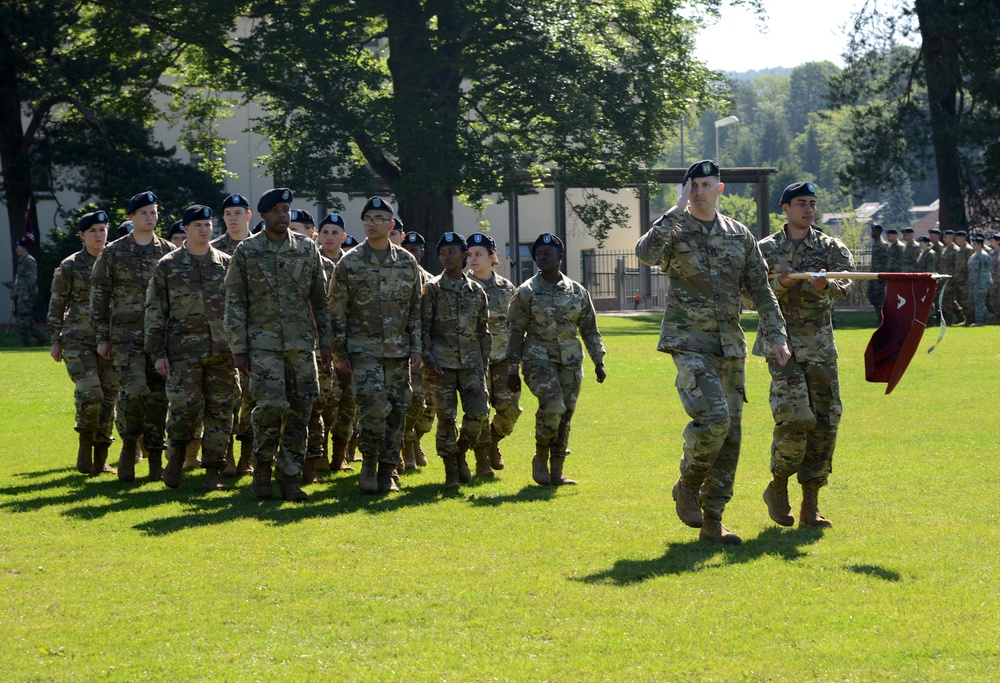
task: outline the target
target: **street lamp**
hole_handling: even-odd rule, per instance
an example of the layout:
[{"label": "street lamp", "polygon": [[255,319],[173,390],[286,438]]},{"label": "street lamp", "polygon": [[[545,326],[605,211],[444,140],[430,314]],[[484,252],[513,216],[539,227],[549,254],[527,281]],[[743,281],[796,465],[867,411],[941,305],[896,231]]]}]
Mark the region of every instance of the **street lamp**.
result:
[{"label": "street lamp", "polygon": [[714,123],[715,127],[716,147],[716,155],[715,159],[716,163],[719,163],[719,129],[739,122],[738,116],[729,116],[722,119],[716,120]]}]

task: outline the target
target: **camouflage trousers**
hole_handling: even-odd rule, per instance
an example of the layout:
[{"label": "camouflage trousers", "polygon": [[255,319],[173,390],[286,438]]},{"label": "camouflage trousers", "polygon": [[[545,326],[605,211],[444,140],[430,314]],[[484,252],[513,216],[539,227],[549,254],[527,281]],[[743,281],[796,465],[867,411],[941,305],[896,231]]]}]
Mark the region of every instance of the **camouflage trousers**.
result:
[{"label": "camouflage trousers", "polygon": [[499,438],[505,438],[511,434],[522,411],[519,405],[520,393],[511,392],[507,385],[508,370],[509,366],[508,361],[501,361],[490,364],[486,379],[490,403],[495,411],[494,417],[491,424],[487,422],[476,445],[480,447],[490,446],[492,442],[492,433],[496,432]]},{"label": "camouflage trousers", "polygon": [[775,424],[771,449],[770,471],[776,477],[789,477],[796,474],[800,484],[812,483],[825,487],[832,469],[832,461],[840,419],[843,411],[839,391],[837,361],[800,363],[791,358],[783,368],[772,359],[767,360],[772,380],[770,387],[770,405]]},{"label": "camouflage trousers", "polygon": [[135,439],[142,437],[144,447],[151,451],[164,451],[164,433],[167,411],[165,380],[155,369],[154,362],[143,350],[141,345],[123,344],[112,345],[114,367],[120,387],[118,399],[116,424],[120,436],[124,439]]},{"label": "camouflage trousers", "polygon": [[675,384],[685,411],[691,419],[684,431],[684,447],[680,467],[681,477],[691,485],[700,485],[701,504],[704,511],[720,518],[733,493],[734,480],[740,454],[742,409],[745,401],[745,357],[724,357],[700,353],[674,351],[672,355],[677,371]]},{"label": "camouflage trousers", "polygon": [[396,465],[399,461],[405,417],[412,395],[409,384],[409,357],[399,358],[378,358],[365,354],[351,354],[353,389],[359,413],[358,422],[358,449],[364,457],[375,457],[378,461]]},{"label": "camouflage trousers", "polygon": [[564,457],[568,452],[568,441],[570,433],[572,416],[575,412],[583,377],[582,363],[568,364],[532,360],[523,362],[523,371],[525,383],[538,400],[538,408],[536,412],[535,435],[536,445],[549,448],[551,454]]},{"label": "camouflage trousers", "polygon": [[970,297],[971,289],[968,280],[966,279],[960,282],[952,282],[955,286],[955,296],[958,303],[964,311],[967,322],[972,323],[975,313],[975,309]]},{"label": "camouflage trousers", "polygon": [[312,405],[319,393],[316,361],[313,351],[285,351],[253,350],[250,355],[250,392],[255,405],[251,415],[253,430],[253,452],[256,459],[276,462],[276,466],[284,475],[297,476],[303,469],[307,446],[307,428]]},{"label": "camouflage trousers", "polygon": [[353,385],[350,374],[343,378],[335,371],[323,415],[324,423],[327,433],[327,438],[331,437],[346,442],[350,441],[353,436],[357,422],[357,405],[354,398]]},{"label": "camouflage trousers", "polygon": [[237,385],[234,391],[233,422],[233,436],[239,440],[252,439],[253,431],[251,419],[254,403],[250,391],[250,382],[249,373],[237,370]]},{"label": "camouflage trousers", "polygon": [[410,382],[412,394],[411,402],[405,417],[403,442],[417,444],[422,437],[432,429],[434,420],[435,408],[433,393],[429,391],[422,368],[410,367]]},{"label": "camouflage trousers", "polygon": [[308,432],[306,458],[322,458],[326,452],[327,427],[324,418],[328,401],[332,399],[333,389],[335,382],[333,367],[324,368],[317,357],[317,362],[319,389],[319,395],[313,403],[308,426]]},{"label": "camouflage trousers", "polygon": [[202,444],[202,467],[223,467],[232,431],[233,417],[232,408],[234,389],[238,382],[232,358],[225,356],[211,356],[199,359],[184,359],[171,361],[166,381],[166,391],[169,409],[167,428],[170,445],[175,447],[179,444],[191,442],[201,436]]},{"label": "camouflage trousers", "polygon": [[442,457],[458,453],[457,442],[459,438],[458,421],[458,399],[461,398],[463,413],[461,429],[461,439],[470,445],[475,443],[483,431],[489,412],[489,405],[485,377],[482,369],[477,368],[444,369],[442,378],[428,377],[428,383],[433,396],[438,423],[436,434],[436,447],[438,455]]},{"label": "camouflage trousers", "polygon": [[114,370],[113,363],[98,356],[95,347],[67,348],[63,350],[63,360],[70,378],[75,384],[74,394],[76,414],[75,430],[81,434],[89,434],[94,436],[94,442],[98,444],[110,444],[113,440],[113,427],[115,416],[115,402],[119,389],[118,380]]},{"label": "camouflage trousers", "polygon": [[886,282],[877,280],[869,280],[867,283],[867,297],[872,306],[874,307],[877,313],[880,313],[886,298]]},{"label": "camouflage trousers", "polygon": [[975,312],[975,322],[979,324],[984,324],[988,313],[987,306],[987,299],[991,285],[987,284],[985,285],[975,285],[970,288],[970,297],[973,308]]},{"label": "camouflage trousers", "polygon": [[45,336],[38,328],[32,313],[34,305],[34,298],[21,298],[19,297],[16,302],[14,314],[21,344],[28,347],[33,341],[43,344],[46,340]]},{"label": "camouflage trousers", "polygon": [[944,320],[949,324],[960,322],[966,318],[966,312],[963,308],[958,299],[958,288],[953,278],[944,281],[942,308],[941,314],[944,316]]},{"label": "camouflage trousers", "polygon": [[1000,316],[1000,278],[994,277],[994,280],[989,292],[987,300],[987,307],[994,316]]}]

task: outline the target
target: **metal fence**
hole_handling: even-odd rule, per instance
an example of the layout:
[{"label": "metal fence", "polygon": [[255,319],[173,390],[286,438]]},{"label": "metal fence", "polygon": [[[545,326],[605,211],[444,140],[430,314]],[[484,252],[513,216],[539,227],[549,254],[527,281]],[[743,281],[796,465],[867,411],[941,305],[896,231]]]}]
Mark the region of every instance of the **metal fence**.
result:
[{"label": "metal fence", "polygon": [[[651,275],[651,294],[648,300],[641,299],[640,264],[634,252],[585,250],[581,254],[582,283],[590,293],[597,311],[653,309],[665,307],[667,288],[667,276],[657,269],[653,269]],[[844,298],[837,300],[836,307],[863,307],[870,306],[866,295],[867,287],[865,281],[856,281]],[[870,251],[866,249],[854,253],[857,271],[867,271],[870,266]]]}]

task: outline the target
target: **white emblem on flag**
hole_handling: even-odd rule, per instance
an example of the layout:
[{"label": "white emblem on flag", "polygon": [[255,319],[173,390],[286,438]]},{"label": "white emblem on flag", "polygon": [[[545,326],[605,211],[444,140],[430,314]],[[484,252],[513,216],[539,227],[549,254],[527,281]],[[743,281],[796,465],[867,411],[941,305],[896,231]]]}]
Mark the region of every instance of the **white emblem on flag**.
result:
[{"label": "white emblem on flag", "polygon": [[898,303],[897,304],[897,309],[902,308],[908,302],[903,297],[897,294]]}]

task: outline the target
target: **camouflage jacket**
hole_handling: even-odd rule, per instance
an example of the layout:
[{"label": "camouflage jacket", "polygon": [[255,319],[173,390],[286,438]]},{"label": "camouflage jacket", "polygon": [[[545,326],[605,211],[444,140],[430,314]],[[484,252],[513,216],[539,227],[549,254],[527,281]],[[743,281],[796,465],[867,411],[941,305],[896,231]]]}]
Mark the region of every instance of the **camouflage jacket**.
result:
[{"label": "camouflage jacket", "polygon": [[235,252],[236,247],[240,244],[240,241],[232,239],[227,231],[219,237],[211,241],[211,246],[216,249],[230,256],[232,256]]},{"label": "camouflage jacket", "polygon": [[96,346],[96,338],[90,320],[90,296],[92,272],[96,257],[89,254],[86,249],[82,250],[64,259],[54,271],[51,288],[51,295],[48,311],[48,322],[52,343],[59,343],[66,349]]},{"label": "camouflage jacket", "polygon": [[480,284],[486,293],[489,310],[489,329],[492,336],[493,346],[490,357],[490,363],[502,362],[505,358],[507,344],[509,339],[508,318],[508,312],[510,301],[516,288],[509,280],[494,272],[489,280],[481,280],[470,273],[471,280]]},{"label": "camouflage jacket", "polygon": [[742,303],[741,293],[745,291],[760,313],[760,332],[767,340],[765,356],[773,356],[772,346],[786,341],[785,326],[774,294],[767,280],[767,268],[753,235],[743,224],[720,214],[709,231],[686,210],[682,212],[673,207],[658,219],[636,245],[636,252],[640,260],[650,266],[658,266],[668,277],[669,284],[658,349],[663,352],[686,351],[745,358],[747,354],[747,344],[740,322]]},{"label": "camouflage jacket", "polygon": [[888,242],[881,240],[873,240],[871,248],[871,259],[870,272],[887,272],[889,253],[889,247]]},{"label": "camouflage jacket", "polygon": [[145,323],[145,351],[153,360],[166,357],[170,360],[195,359],[211,356],[230,356],[230,351],[224,323],[225,305],[225,281],[231,258],[223,252],[214,248],[202,259],[193,256],[183,247],[163,257],[156,265],[152,279],[147,289]]},{"label": "camouflage jacket", "polygon": [[988,287],[993,283],[991,272],[991,262],[990,257],[984,250],[977,253],[973,253],[968,262],[968,282],[970,287]]},{"label": "camouflage jacket", "polygon": [[27,254],[18,260],[16,271],[16,298],[24,303],[34,299],[38,296],[37,277],[37,263],[33,256]]},{"label": "camouflage jacket", "polygon": [[969,281],[969,275],[968,262],[974,252],[972,246],[968,243],[962,247],[959,247],[955,255],[954,277],[957,283],[964,283]]},{"label": "camouflage jacket", "polygon": [[596,321],[596,315],[589,292],[580,284],[563,275],[561,281],[554,284],[547,281],[538,273],[518,287],[512,296],[508,312],[509,338],[505,355],[513,374],[521,361],[540,360],[570,365],[582,363],[583,351],[577,332],[581,335],[594,365],[603,364],[605,351]]},{"label": "camouflage jacket", "polygon": [[931,249],[935,252],[938,262],[940,262],[940,258],[945,248],[944,243],[940,241],[931,244]]},{"label": "camouflage jacket", "polygon": [[450,369],[475,368],[485,371],[489,363],[492,341],[488,323],[489,313],[486,295],[481,286],[466,274],[457,280],[443,272],[426,283],[422,300],[421,328],[423,337],[423,358],[426,363],[433,361],[443,368]]},{"label": "camouflage jacket", "polygon": [[959,247],[953,243],[943,249],[939,262],[939,273],[954,276],[955,272],[955,264],[959,251]]},{"label": "camouflage jacket", "polygon": [[[797,362],[819,362],[835,360],[838,356],[833,333],[832,310],[836,299],[844,297],[852,284],[852,280],[830,279],[825,289],[817,290],[806,280],[796,280],[792,288],[785,288],[776,277],[771,282],[787,326],[789,346]],[[855,271],[855,264],[851,252],[840,240],[813,229],[799,245],[787,237],[786,229],[782,230],[759,241],[759,247],[771,275],[777,275],[790,268],[797,272],[838,271]],[[753,348],[756,355],[764,355],[764,340],[759,336]]]},{"label": "camouflage jacket", "polygon": [[928,248],[921,253],[917,263],[917,272],[937,272],[937,266],[938,258],[933,248]]},{"label": "camouflage jacket", "polygon": [[154,234],[151,243],[145,246],[138,245],[131,233],[110,243],[96,259],[93,270],[91,289],[91,322],[94,328],[97,342],[143,344],[146,290],[156,264],[162,257],[176,249],[174,245]]},{"label": "camouflage jacket", "polygon": [[921,254],[919,244],[916,241],[904,244],[904,249],[902,257],[902,272],[918,272],[917,265]]},{"label": "camouflage jacket", "polygon": [[390,243],[388,254],[382,264],[366,240],[345,254],[336,269],[330,292],[330,302],[333,324],[333,351],[337,360],[347,359],[353,353],[365,354],[378,358],[402,358],[421,353],[421,297],[422,285],[418,264],[407,251]]},{"label": "camouflage jacket", "polygon": [[272,242],[263,230],[238,244],[226,278],[225,324],[232,354],[246,354],[258,350],[281,351],[302,351],[315,349],[317,342],[321,347],[330,347],[331,329],[326,290],[327,285],[317,246],[312,240],[289,231],[282,242]]},{"label": "camouflage jacket", "polygon": [[903,255],[905,248],[900,240],[888,244],[888,255],[886,267],[886,272],[902,272]]}]

